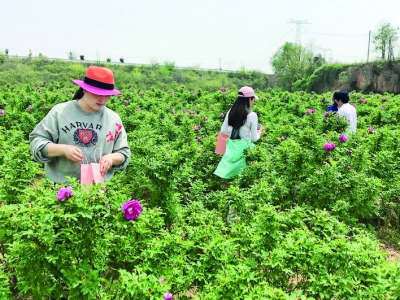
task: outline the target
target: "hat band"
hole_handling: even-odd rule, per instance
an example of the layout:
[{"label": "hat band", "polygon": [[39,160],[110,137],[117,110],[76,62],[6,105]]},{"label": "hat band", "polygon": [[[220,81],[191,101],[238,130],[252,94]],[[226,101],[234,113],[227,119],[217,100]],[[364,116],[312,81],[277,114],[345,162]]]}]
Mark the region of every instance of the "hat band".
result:
[{"label": "hat band", "polygon": [[82,81],[85,83],[95,87],[107,90],[114,90],[114,84],[109,84],[105,83],[89,78],[85,76],[84,80]]}]

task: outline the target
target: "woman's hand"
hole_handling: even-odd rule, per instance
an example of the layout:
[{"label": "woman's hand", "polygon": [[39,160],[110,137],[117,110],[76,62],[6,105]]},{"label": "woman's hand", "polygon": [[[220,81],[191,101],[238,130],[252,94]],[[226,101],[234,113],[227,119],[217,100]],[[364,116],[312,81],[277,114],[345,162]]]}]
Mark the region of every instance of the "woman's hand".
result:
[{"label": "woman's hand", "polygon": [[73,162],[77,163],[82,161],[84,157],[82,150],[78,147],[71,145],[63,144],[59,144],[49,143],[46,148],[47,153],[49,157],[65,156],[67,159]]},{"label": "woman's hand", "polygon": [[114,166],[117,166],[121,164],[123,160],[123,158],[122,154],[115,152],[117,153],[112,153],[104,155],[100,160],[100,171],[103,176]]},{"label": "woman's hand", "polygon": [[64,151],[64,156],[69,160],[76,163],[80,162],[83,160],[84,156],[81,149],[75,146],[69,145],[63,145]]},{"label": "woman's hand", "polygon": [[104,176],[108,171],[108,170],[112,168],[114,162],[113,158],[113,154],[106,154],[101,158],[99,164],[100,162],[100,171],[102,176]]},{"label": "woman's hand", "polygon": [[261,137],[262,132],[263,134],[264,127],[265,126],[261,125],[259,130],[257,130],[257,132]]}]

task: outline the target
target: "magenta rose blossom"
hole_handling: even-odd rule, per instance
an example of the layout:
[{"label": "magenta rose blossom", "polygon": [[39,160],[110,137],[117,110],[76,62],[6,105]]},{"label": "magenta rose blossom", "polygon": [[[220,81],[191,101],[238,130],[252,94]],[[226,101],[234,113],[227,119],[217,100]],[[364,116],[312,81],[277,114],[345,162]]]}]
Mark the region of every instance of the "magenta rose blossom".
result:
[{"label": "magenta rose blossom", "polygon": [[343,142],[347,142],[348,141],[348,137],[344,134],[341,134],[339,138],[339,140]]},{"label": "magenta rose blossom", "polygon": [[133,199],[129,201],[124,203],[122,206],[122,210],[124,214],[125,219],[128,220],[134,220],[138,218],[143,208],[139,201]]},{"label": "magenta rose blossom", "polygon": [[72,197],[73,193],[72,192],[72,187],[70,186],[66,187],[63,187],[59,189],[57,195],[56,195],[58,200],[61,202],[62,201],[65,199]]},{"label": "magenta rose blossom", "polygon": [[324,149],[327,151],[331,151],[335,149],[335,144],[330,142],[329,142],[324,145]]}]

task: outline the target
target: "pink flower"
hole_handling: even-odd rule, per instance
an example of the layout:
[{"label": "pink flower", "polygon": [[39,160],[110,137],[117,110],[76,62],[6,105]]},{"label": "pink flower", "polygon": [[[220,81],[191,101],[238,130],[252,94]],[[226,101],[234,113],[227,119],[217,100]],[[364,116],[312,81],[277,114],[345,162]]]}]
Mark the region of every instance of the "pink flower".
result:
[{"label": "pink flower", "polygon": [[347,142],[348,141],[348,137],[344,134],[341,134],[339,138],[339,140],[343,142]]},{"label": "pink flower", "polygon": [[195,125],[194,128],[195,131],[197,131],[201,129],[201,126],[199,125]]},{"label": "pink flower", "polygon": [[0,115],[4,116],[5,112],[4,110],[0,110]]},{"label": "pink flower", "polygon": [[172,300],[173,296],[173,294],[169,292],[168,292],[164,294],[164,300]]},{"label": "pink flower", "polygon": [[324,115],[324,117],[328,117],[329,116],[329,112],[325,112]]},{"label": "pink flower", "polygon": [[347,166],[347,169],[350,170],[351,168],[351,166]]},{"label": "pink flower", "polygon": [[197,142],[200,142],[202,138],[200,137],[198,137],[196,138]]},{"label": "pink flower", "polygon": [[282,141],[286,140],[285,139],[284,135],[283,137],[282,135],[280,139],[282,140],[280,141]]},{"label": "pink flower", "polygon": [[331,151],[335,149],[335,144],[330,142],[330,141],[324,145],[324,149],[327,151]]},{"label": "pink flower", "polygon": [[202,254],[205,254],[206,252],[206,250],[204,248],[202,251]]},{"label": "pink flower", "polygon": [[224,113],[222,113],[220,114],[221,118],[224,118],[225,117]]},{"label": "pink flower", "polygon": [[141,213],[143,208],[139,201],[133,199],[129,201],[124,203],[122,206],[122,210],[124,214],[125,219],[128,220],[136,220],[139,216]]},{"label": "pink flower", "polygon": [[56,196],[57,198],[60,202],[71,197],[72,197],[73,193],[72,192],[72,187],[70,186],[66,187],[63,187],[59,189]]},{"label": "pink flower", "polygon": [[354,152],[350,149],[348,149],[348,153],[352,153]]},{"label": "pink flower", "polygon": [[374,129],[371,125],[370,127],[369,125],[368,130],[370,133],[374,133]]},{"label": "pink flower", "polygon": [[220,91],[225,92],[226,92],[226,88],[225,87],[221,87],[220,90]]},{"label": "pink flower", "polygon": [[33,109],[32,105],[31,107],[30,105],[29,110],[32,111]]},{"label": "pink flower", "polygon": [[129,101],[127,99],[125,102],[125,105],[129,105]]},{"label": "pink flower", "polygon": [[190,113],[191,114],[195,114],[195,111],[191,110]]},{"label": "pink flower", "polygon": [[158,281],[158,282],[162,283],[166,280],[164,278],[160,278]]}]

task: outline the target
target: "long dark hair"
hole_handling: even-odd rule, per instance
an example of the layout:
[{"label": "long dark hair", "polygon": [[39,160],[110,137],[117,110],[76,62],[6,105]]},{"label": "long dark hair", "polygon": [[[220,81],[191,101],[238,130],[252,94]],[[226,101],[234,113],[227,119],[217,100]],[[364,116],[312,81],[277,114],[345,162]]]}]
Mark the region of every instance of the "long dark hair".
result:
[{"label": "long dark hair", "polygon": [[72,100],[77,100],[81,99],[84,95],[84,92],[82,87],[80,87],[76,92],[73,97]]},{"label": "long dark hair", "polygon": [[233,129],[238,129],[245,124],[247,117],[247,116],[250,112],[250,99],[254,98],[252,97],[242,97],[238,96],[236,100],[231,109],[229,113],[228,120],[228,125],[233,127]]},{"label": "long dark hair", "polygon": [[339,101],[340,100],[344,103],[348,103],[349,101],[349,95],[347,90],[342,90],[334,92],[333,99],[334,97],[334,99]]}]

